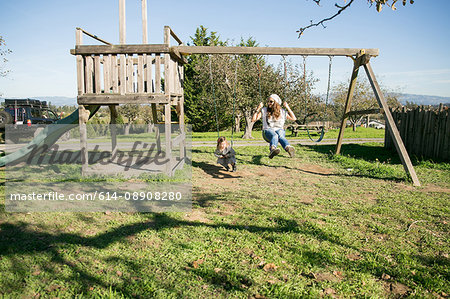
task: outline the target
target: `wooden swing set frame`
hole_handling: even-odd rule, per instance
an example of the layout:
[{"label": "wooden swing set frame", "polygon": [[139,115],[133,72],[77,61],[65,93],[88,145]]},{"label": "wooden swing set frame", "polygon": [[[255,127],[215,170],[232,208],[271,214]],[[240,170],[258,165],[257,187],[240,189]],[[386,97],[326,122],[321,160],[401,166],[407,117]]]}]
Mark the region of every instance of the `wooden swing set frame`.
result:
[{"label": "wooden swing set frame", "polygon": [[[414,186],[420,186],[420,183],[380,87],[376,79],[370,63],[370,59],[379,55],[379,49],[341,48],[308,48],[286,47],[234,47],[212,46],[186,46],[168,26],[164,26],[164,44],[147,44],[147,9],[146,0],[142,0],[143,44],[133,45],[125,45],[125,0],[119,0],[120,45],[111,44],[79,28],[76,32],[77,42],[75,48],[70,51],[77,59],[78,102],[80,110],[80,132],[83,169],[87,169],[87,151],[86,128],[87,117],[83,116],[83,111],[87,111],[87,106],[94,105],[106,105],[110,107],[111,115],[111,122],[114,123],[117,116],[115,108],[118,104],[130,103],[137,104],[152,104],[153,121],[157,124],[157,105],[163,105],[166,140],[166,155],[171,156],[171,149],[175,143],[181,147],[185,146],[184,136],[171,137],[171,109],[174,105],[178,107],[180,129],[184,129],[184,92],[183,87],[184,71],[183,66],[187,61],[184,56],[195,54],[267,55],[320,56],[340,56],[351,57],[353,61],[353,69],[347,94],[345,106],[335,150],[335,154],[340,154],[346,122],[350,115],[367,113],[369,111],[350,111],[357,78],[360,67],[364,68],[380,108],[369,110],[370,113],[379,112],[384,114],[387,126],[406,172],[411,178]],[[83,33],[104,43],[104,45],[83,45],[81,37]],[[175,165],[169,163],[166,173],[172,175],[176,169],[181,166],[179,162]],[[170,43],[172,38],[179,44],[172,47]],[[164,86],[161,86],[161,78],[164,78]],[[113,136],[113,152],[116,143]],[[158,137],[158,149],[162,148]]]}]

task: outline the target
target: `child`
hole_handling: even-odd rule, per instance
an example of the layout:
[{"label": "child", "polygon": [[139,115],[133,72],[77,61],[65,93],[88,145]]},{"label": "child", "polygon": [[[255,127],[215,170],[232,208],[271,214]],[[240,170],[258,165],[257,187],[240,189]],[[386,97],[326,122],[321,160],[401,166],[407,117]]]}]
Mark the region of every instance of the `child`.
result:
[{"label": "child", "polygon": [[225,137],[219,137],[217,143],[217,147],[214,154],[218,159],[217,158],[217,163],[223,165],[228,172],[229,170],[229,166],[227,165],[231,164],[233,173],[234,172],[236,172],[236,164],[235,151],[227,141]]}]

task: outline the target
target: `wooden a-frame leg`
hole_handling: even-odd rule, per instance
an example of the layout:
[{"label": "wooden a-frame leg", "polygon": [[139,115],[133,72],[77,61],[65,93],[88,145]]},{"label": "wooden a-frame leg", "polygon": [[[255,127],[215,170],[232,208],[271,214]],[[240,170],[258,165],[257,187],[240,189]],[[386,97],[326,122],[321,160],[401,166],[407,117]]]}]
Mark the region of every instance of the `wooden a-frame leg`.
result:
[{"label": "wooden a-frame leg", "polygon": [[376,79],[373,71],[369,62],[368,62],[363,65],[367,75],[367,76],[372,87],[379,105],[383,109],[385,117],[388,130],[393,139],[396,149],[400,157],[402,163],[405,170],[410,176],[413,182],[414,186],[419,186],[421,185],[410,159],[395,123],[386,101]]},{"label": "wooden a-frame leg", "polygon": [[335,150],[335,154],[338,155],[340,154],[343,139],[344,131],[344,130],[346,126],[347,119],[347,115],[351,108],[351,104],[353,96],[354,90],[355,90],[358,73],[360,65],[360,59],[356,59],[355,61],[354,59],[354,65],[352,74],[348,91],[344,110],[344,113],[342,117],[340,129],[337,141]]}]

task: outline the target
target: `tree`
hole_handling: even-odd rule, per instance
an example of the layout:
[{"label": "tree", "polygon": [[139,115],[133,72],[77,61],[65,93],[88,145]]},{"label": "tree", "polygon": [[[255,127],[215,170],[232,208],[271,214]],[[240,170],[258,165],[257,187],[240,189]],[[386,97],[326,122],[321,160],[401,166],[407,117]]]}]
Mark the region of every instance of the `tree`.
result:
[{"label": "tree", "polygon": [[[216,126],[214,106],[212,95],[212,87],[209,72],[209,57],[205,55],[190,55],[188,58],[188,64],[185,65],[185,78],[184,82],[185,102],[185,114],[186,122],[191,123],[193,131],[205,131],[214,130]],[[208,29],[202,26],[196,29],[195,35],[191,39],[194,46],[225,46],[226,42],[221,41],[216,32],[212,32],[208,33]],[[218,68],[216,64],[217,58],[211,57],[214,70]],[[214,83],[220,82],[217,77]],[[223,103],[217,99],[216,103]]]},{"label": "tree", "polygon": [[[306,29],[313,27],[321,25],[325,28],[324,23],[329,21],[333,19],[339,15],[345,10],[349,8],[354,1],[354,0],[348,1],[344,0],[344,5],[340,5],[335,2],[335,7],[337,8],[337,12],[333,15],[329,17],[325,18],[320,21],[315,23],[311,19],[311,24],[307,26],[299,28],[297,31],[299,33],[298,37],[300,38]],[[378,12],[381,12],[383,7],[386,6],[391,7],[391,9],[396,10],[396,3],[400,0],[366,0],[370,6],[376,5],[375,6]],[[401,0],[404,7],[408,3],[413,4],[415,0]],[[321,0],[312,0],[318,5],[320,5]]]},{"label": "tree", "polygon": [[5,49],[6,45],[5,41],[1,35],[0,38],[0,56],[2,57],[0,61],[0,77],[4,77],[7,76],[10,71],[11,70],[6,70],[3,64],[4,64],[9,61],[3,56],[5,56],[13,52],[10,49],[6,48]]},{"label": "tree", "polygon": [[126,124],[125,125],[125,130],[124,134],[127,135],[129,134],[130,124],[134,122],[138,117],[140,113],[140,105],[136,104],[125,104],[119,107],[119,114],[121,114],[125,116],[128,120]]},{"label": "tree", "polygon": [[[0,37],[0,77],[6,77],[10,71],[10,70],[5,69],[4,64],[5,64],[9,61],[3,56],[5,56],[9,54],[13,52],[10,49],[6,48],[6,44],[5,41],[1,35]],[[0,91],[0,96],[2,95]]]},{"label": "tree", "polygon": [[[356,83],[355,88],[353,95],[351,107],[351,111],[356,111],[372,109],[379,107],[374,94],[372,88],[367,80],[363,80],[359,79]],[[335,104],[336,109],[340,111],[339,115],[343,115],[345,105],[348,92],[349,82],[342,82],[337,85],[333,87],[333,93],[332,91],[334,106]],[[382,89],[383,94],[387,95],[386,100],[390,108],[391,107],[398,107],[400,104],[397,98],[394,93],[387,92],[385,88]],[[368,115],[353,115],[348,118],[352,125],[354,132],[356,129],[356,125],[361,122],[362,119]]]}]

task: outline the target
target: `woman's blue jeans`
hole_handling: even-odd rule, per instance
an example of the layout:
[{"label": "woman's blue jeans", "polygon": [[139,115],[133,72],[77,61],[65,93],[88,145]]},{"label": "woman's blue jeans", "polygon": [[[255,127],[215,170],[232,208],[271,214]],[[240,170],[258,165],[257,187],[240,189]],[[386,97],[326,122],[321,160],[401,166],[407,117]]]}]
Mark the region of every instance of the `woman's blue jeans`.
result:
[{"label": "woman's blue jeans", "polygon": [[273,147],[277,147],[278,143],[280,143],[284,150],[286,148],[285,147],[289,145],[289,143],[285,136],[285,131],[282,129],[274,130],[272,129],[262,130],[262,135],[265,141],[270,143],[270,147],[275,146]]}]

